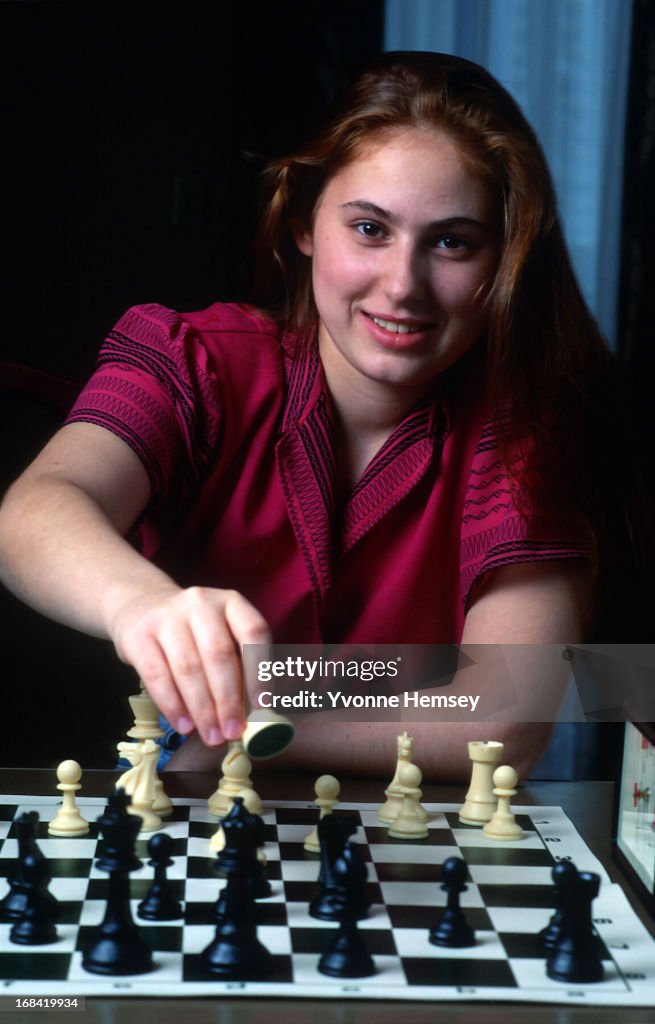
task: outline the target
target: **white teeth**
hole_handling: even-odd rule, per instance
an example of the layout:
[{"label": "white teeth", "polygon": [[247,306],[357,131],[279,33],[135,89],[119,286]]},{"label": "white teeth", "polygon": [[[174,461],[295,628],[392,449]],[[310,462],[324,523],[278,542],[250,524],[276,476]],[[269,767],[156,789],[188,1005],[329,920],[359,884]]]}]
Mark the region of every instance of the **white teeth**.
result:
[{"label": "white teeth", "polygon": [[404,334],[408,334],[421,329],[417,326],[413,326],[383,319],[371,315],[373,322],[387,330],[394,333]]}]

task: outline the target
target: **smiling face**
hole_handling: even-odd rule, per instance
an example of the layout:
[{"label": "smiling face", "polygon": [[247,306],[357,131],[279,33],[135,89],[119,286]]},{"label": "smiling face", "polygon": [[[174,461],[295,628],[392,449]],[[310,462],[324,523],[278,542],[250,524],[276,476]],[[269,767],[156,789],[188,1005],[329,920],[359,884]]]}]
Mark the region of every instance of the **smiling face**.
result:
[{"label": "smiling face", "polygon": [[434,379],[470,349],[484,329],[484,298],[492,283],[498,259],[499,243],[498,212],[491,186],[473,172],[456,145],[446,134],[430,129],[405,128],[369,143],[359,156],[330,179],[317,205],[311,229],[297,233],[298,248],[311,259],[314,296],[319,316],[319,348],[332,395],[398,397],[406,405],[424,394]]}]

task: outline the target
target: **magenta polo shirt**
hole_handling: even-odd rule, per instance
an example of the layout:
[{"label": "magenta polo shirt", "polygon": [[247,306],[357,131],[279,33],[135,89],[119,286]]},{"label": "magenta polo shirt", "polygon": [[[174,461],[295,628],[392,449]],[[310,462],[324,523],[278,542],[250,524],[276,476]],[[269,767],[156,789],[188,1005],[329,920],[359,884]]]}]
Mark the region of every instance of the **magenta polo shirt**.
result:
[{"label": "magenta polo shirt", "polygon": [[120,436],[140,457],[152,483],[152,500],[139,530],[142,551],[183,583],[238,589],[266,617],[277,643],[457,643],[461,637],[466,610],[477,581],[494,568],[512,563],[586,556],[583,544],[552,511],[536,509],[527,517],[520,515],[494,440],[483,395],[481,360],[469,357],[439,380],[433,394],[413,409],[378,452],[353,491],[337,534],[334,527],[334,436],[329,399],[315,341],[281,336],[276,326],[252,308],[217,303],[204,311],[180,314],[158,305],[135,306],[122,317],[102,346],[96,372],[79,397],[68,420],[96,423]]}]

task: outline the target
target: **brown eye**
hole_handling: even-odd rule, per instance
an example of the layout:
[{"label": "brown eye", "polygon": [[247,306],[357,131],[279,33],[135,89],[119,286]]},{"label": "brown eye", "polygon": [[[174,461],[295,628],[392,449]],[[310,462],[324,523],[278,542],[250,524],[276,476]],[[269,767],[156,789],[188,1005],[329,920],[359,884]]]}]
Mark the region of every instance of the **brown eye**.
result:
[{"label": "brown eye", "polygon": [[355,224],[355,228],[360,235],[366,239],[377,240],[384,237],[385,233],[382,227],[374,222],[368,221],[360,221]]},{"label": "brown eye", "polygon": [[440,238],[437,242],[437,247],[440,247],[448,249],[457,249],[465,247],[466,243],[464,239],[458,236],[448,235]]}]

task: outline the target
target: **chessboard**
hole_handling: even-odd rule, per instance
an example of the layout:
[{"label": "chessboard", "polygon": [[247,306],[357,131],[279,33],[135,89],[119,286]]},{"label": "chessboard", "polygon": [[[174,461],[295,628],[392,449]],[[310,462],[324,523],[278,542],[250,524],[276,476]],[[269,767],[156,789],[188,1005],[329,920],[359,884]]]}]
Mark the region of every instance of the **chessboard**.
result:
[{"label": "chessboard", "polygon": [[[419,842],[392,840],[377,817],[378,806],[340,803],[334,812],[354,817],[357,828],[354,838],[367,865],[371,912],[359,925],[377,970],[368,978],[349,980],[326,977],[316,966],[336,926],[308,916],[308,903],[315,892],[320,858],[304,851],[303,841],[316,823],[317,809],[312,803],[284,802],[264,805],[266,869],[273,892],[269,898],[259,902],[258,937],[274,957],[274,971],[264,981],[226,982],[204,976],[200,954],[213,938],[212,910],[224,880],[216,877],[209,842],[218,825],[203,800],[173,800],[174,810],[163,826],[173,840],[173,865],[167,874],[186,911],[183,921],[148,923],[136,918],[136,904],[145,896],[154,873],[148,865],[147,834],[139,835],[136,853],[144,865],[130,876],[133,915],[153,951],[154,970],[137,976],[105,977],[84,972],[81,954],[104,914],[108,877],[95,866],[99,841],[94,825],[89,837],[56,839],[46,831],[60,798],[0,796],[0,899],[18,858],[14,821],[21,812],[38,811],[37,841],[53,872],[50,890],[61,903],[57,940],[49,945],[17,946],[9,942],[10,924],[0,923],[0,992],[7,996],[225,996],[467,1001],[514,1001],[592,1005],[655,1006],[655,943],[635,914],[618,884],[613,884],[560,807],[524,809],[516,816],[526,835],[517,842],[486,840],[479,828],[459,824],[457,804],[427,804],[429,837]],[[555,862],[570,858],[580,870],[597,872],[601,878],[600,894],[594,903],[593,919],[604,968],[604,981],[586,985],[555,982],[546,977],[544,952],[537,936],[554,911],[554,892],[550,873]],[[428,933],[445,905],[440,864],[454,855],[464,858],[470,878],[460,900],[477,938],[472,948],[450,949],[429,944]],[[89,796],[77,798],[82,814],[91,822],[104,811],[104,803]]]}]

